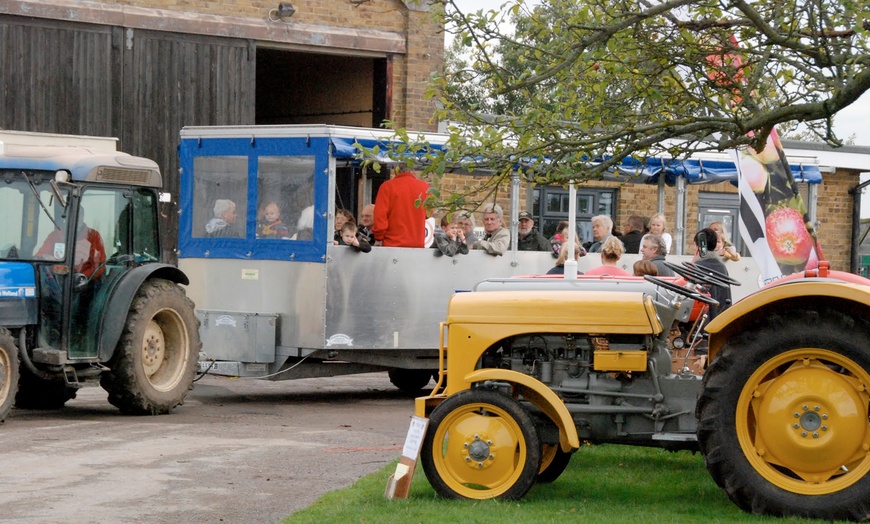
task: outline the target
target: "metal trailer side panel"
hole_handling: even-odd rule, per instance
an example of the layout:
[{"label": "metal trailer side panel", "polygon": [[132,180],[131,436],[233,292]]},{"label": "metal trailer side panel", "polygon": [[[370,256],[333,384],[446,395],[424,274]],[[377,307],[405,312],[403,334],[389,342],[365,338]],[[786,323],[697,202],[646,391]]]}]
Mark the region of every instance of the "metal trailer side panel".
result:
[{"label": "metal trailer side panel", "polygon": [[376,247],[369,253],[358,253],[345,246],[330,246],[328,250],[326,294],[326,333],[329,347],[347,350],[374,349],[437,349],[439,341],[439,323],[445,319],[448,299],[458,290],[469,291],[478,282],[490,277],[546,273],[553,265],[554,260],[548,252],[518,252],[515,259],[508,255],[495,257],[478,250],[454,257],[436,256],[437,249],[423,249]]},{"label": "metal trailer side panel", "polygon": [[[297,348],[322,348],[324,344],[324,320],[326,308],[326,264],[318,263],[262,260],[209,259],[181,258],[178,266],[191,278],[187,293],[195,303],[200,316],[205,312],[219,313],[232,312],[253,315],[277,315],[276,340],[271,341],[272,347],[276,345]],[[221,354],[240,355],[246,352],[248,348],[209,348],[204,340],[203,352],[208,355],[210,350],[219,350]]]}]

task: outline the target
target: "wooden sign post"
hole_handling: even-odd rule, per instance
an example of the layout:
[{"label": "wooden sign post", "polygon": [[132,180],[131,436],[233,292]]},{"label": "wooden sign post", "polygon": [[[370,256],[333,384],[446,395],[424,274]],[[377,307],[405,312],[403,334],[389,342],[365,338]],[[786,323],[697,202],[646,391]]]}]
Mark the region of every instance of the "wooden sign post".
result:
[{"label": "wooden sign post", "polygon": [[416,416],[412,416],[408,433],[403,448],[402,455],[394,473],[389,479],[385,491],[385,496],[388,500],[399,499],[407,499],[409,492],[418,457],[421,449],[428,425],[428,419]]}]

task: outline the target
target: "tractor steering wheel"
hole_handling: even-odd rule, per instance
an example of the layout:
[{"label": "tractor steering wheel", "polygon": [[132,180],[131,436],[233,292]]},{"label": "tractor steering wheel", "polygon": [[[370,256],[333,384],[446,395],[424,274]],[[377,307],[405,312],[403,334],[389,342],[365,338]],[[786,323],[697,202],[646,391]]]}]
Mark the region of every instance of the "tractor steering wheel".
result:
[{"label": "tractor steering wheel", "polygon": [[714,285],[723,288],[727,288],[732,285],[740,286],[740,282],[721,272],[694,264],[690,262],[684,262],[680,265],[665,261],[664,264],[678,274],[682,276],[692,283]]},{"label": "tractor steering wheel", "polygon": [[658,277],[649,275],[644,275],[645,279],[659,286],[691,299],[715,306],[719,305],[719,302],[711,297],[690,289],[662,279]]},{"label": "tractor steering wheel", "polygon": [[682,262],[687,269],[699,271],[704,274],[709,278],[711,277],[714,279],[719,280],[729,285],[740,286],[742,283],[726,274],[714,269],[706,267],[690,262]]}]

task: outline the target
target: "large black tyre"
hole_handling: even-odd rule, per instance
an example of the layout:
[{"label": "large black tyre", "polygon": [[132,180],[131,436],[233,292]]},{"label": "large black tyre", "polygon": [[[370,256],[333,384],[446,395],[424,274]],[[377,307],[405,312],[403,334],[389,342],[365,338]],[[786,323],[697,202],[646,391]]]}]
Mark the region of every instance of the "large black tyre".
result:
[{"label": "large black tyre", "polygon": [[774,314],[725,344],[706,372],[697,406],[699,443],[708,469],[716,482],[741,509],[758,514],[815,518],[830,520],[867,520],[870,515],[870,435],[868,388],[870,381],[870,322],[836,311],[808,311],[792,310],[786,315]]},{"label": "large black tyre", "polygon": [[430,369],[412,369],[390,368],[388,372],[389,379],[392,384],[403,392],[412,393],[417,393],[429,384],[434,372]]},{"label": "large black tyre", "polygon": [[3,422],[12,409],[19,384],[19,368],[17,347],[9,333],[5,329],[0,329],[0,422]]},{"label": "large black tyre", "polygon": [[510,500],[522,498],[534,484],[541,461],[541,444],[532,420],[521,404],[512,398],[494,391],[474,389],[463,391],[449,397],[433,410],[421,452],[421,462],[427,478],[437,493],[446,498],[488,499],[493,498]]},{"label": "large black tyre", "polygon": [[66,402],[76,397],[78,389],[66,384],[62,375],[57,375],[56,379],[48,380],[35,375],[25,367],[21,366],[18,391],[15,397],[15,404],[18,409],[53,410],[62,408]]},{"label": "large black tyre", "polygon": [[117,407],[124,413],[138,415],[167,413],[182,403],[192,386],[201,345],[198,333],[198,321],[195,316],[193,303],[186,296],[182,288],[168,280],[152,279],[143,283],[131,305],[123,332],[116,349],[108,365],[111,370],[101,375],[101,385],[108,393],[109,402]]},{"label": "large black tyre", "polygon": [[573,453],[563,451],[558,443],[554,445],[542,445],[541,456],[541,462],[536,479],[536,483],[550,483],[555,481],[565,470],[569,464],[572,457]]}]

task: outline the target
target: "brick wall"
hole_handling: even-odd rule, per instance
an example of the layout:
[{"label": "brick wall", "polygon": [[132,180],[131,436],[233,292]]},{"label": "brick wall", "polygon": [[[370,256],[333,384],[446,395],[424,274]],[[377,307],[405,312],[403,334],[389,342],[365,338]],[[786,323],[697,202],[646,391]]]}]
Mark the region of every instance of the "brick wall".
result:
[{"label": "brick wall", "polygon": [[823,182],[819,185],[817,203],[818,237],[825,257],[830,263],[832,269],[850,271],[852,223],[852,212],[854,201],[848,190],[856,186],[858,182],[858,174],[845,171],[838,171],[833,174],[823,173]]}]

